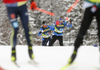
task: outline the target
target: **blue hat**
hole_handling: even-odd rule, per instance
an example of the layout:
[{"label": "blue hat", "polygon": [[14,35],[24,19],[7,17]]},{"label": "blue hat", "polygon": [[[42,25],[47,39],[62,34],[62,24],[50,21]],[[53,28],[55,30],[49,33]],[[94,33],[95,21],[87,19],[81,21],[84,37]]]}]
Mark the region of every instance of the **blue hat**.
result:
[{"label": "blue hat", "polygon": [[59,21],[61,22],[65,22],[63,21],[65,20],[60,18]]}]

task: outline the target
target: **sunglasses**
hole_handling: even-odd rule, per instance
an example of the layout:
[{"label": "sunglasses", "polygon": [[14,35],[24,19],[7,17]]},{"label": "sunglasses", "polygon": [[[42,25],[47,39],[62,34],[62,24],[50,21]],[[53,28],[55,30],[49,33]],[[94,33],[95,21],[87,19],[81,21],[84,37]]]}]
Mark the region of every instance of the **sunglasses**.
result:
[{"label": "sunglasses", "polygon": [[44,24],[42,25],[46,25],[48,24]]}]

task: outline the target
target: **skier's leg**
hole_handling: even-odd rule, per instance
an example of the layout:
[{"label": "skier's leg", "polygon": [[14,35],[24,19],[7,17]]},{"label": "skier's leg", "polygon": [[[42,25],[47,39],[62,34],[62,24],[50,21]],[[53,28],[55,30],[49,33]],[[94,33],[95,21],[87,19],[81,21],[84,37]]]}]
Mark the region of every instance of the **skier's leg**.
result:
[{"label": "skier's leg", "polygon": [[26,5],[24,5],[19,8],[20,13],[19,13],[22,23],[23,27],[25,31],[25,36],[27,41],[28,47],[29,56],[32,60],[34,57],[32,47],[32,38],[31,33],[29,29],[29,19]]},{"label": "skier's leg", "polygon": [[47,46],[48,46],[51,39],[51,37],[49,37],[47,42]]},{"label": "skier's leg", "polygon": [[17,36],[19,26],[17,20],[17,8],[9,7],[7,7],[7,10],[8,16],[13,28],[12,29],[11,37],[10,38],[10,42],[12,46],[11,59],[12,61],[16,61],[16,50]]},{"label": "skier's leg", "polygon": [[55,35],[53,35],[53,36],[49,43],[49,46],[53,46],[54,42],[57,40],[57,36]]},{"label": "skier's leg", "polygon": [[49,42],[51,39],[51,37],[47,38],[46,38],[45,42],[45,46],[48,46]]},{"label": "skier's leg", "polygon": [[58,38],[60,46],[63,46],[63,36],[58,36]]},{"label": "skier's leg", "polygon": [[77,53],[77,51],[80,46],[83,42],[83,38],[87,31],[87,30],[89,27],[93,18],[94,14],[90,11],[91,9],[92,8],[87,8],[85,11],[83,19],[81,25],[81,27],[78,34],[74,44],[74,50],[72,55],[70,59],[69,60],[69,64],[70,64],[75,60]]},{"label": "skier's leg", "polygon": [[46,38],[45,42],[45,46],[47,46],[47,42],[49,41],[49,38]]},{"label": "skier's leg", "polygon": [[11,39],[9,40],[11,40],[12,50],[11,55],[11,59],[12,61],[16,61],[16,49],[17,37],[17,33],[18,29],[16,28],[15,27],[12,31],[11,35]]},{"label": "skier's leg", "polygon": [[42,46],[45,46],[46,39],[44,37],[42,40]]},{"label": "skier's leg", "polygon": [[[99,7],[96,13],[97,26],[98,26],[98,38],[99,38],[99,53],[100,53],[100,8]],[[100,57],[99,57],[99,62],[100,62]],[[99,55],[100,55],[100,54]]]}]

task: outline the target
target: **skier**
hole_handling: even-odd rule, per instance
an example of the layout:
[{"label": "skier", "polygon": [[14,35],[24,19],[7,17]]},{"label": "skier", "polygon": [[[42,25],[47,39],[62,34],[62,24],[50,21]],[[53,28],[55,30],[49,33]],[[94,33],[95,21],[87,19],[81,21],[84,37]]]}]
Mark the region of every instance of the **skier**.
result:
[{"label": "skier", "polygon": [[64,16],[60,16],[60,19],[55,22],[54,23],[52,26],[54,32],[53,33],[52,39],[51,40],[49,44],[49,46],[53,46],[54,43],[58,38],[60,46],[63,46],[63,31],[65,26],[70,27],[68,28],[72,28],[72,20],[70,20],[70,24],[66,24],[68,23],[64,21]]},{"label": "skier", "polygon": [[39,37],[42,33],[42,46],[47,46],[47,45],[51,39],[51,35],[49,34],[51,34],[51,30],[52,30],[51,26],[47,25],[47,22],[45,21],[42,22],[43,25],[40,29],[39,34],[38,32]]},{"label": "skier", "polygon": [[[16,62],[16,49],[17,39],[17,35],[19,27],[18,20],[17,22],[17,17],[20,16],[23,27],[25,31],[25,36],[27,41],[28,49],[29,56],[32,61],[34,58],[33,52],[32,49],[32,42],[30,38],[31,38],[31,33],[28,26],[29,24],[29,19],[26,5],[27,1],[28,0],[3,0],[3,1],[6,6],[9,19],[11,24],[13,28],[12,27],[11,41],[12,48],[11,55],[11,60],[14,62]],[[35,0],[31,0],[31,4],[34,3],[34,4],[35,5],[31,7],[34,9],[36,8],[34,6],[36,6],[36,2],[33,1]]]},{"label": "skier", "polygon": [[[100,0],[85,0],[83,6],[85,9],[84,16],[82,20],[81,26],[78,34],[74,44],[74,50],[71,56],[71,58],[70,58],[68,63],[65,68],[71,64],[72,64],[75,59],[77,55],[78,48],[83,44],[83,39],[92,21],[95,16],[96,18],[98,27],[98,31],[99,43],[100,41]],[[64,70],[63,68],[62,70]]]}]

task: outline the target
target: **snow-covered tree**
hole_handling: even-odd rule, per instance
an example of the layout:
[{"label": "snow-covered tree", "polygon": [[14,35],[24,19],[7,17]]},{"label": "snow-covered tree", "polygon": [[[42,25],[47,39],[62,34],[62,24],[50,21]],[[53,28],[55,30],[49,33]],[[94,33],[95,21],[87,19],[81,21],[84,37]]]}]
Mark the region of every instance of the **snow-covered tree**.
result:
[{"label": "snow-covered tree", "polygon": [[[73,45],[75,39],[79,30],[82,18],[83,15],[82,15],[84,11],[82,7],[83,3],[83,0],[81,0],[69,14],[66,13],[66,12],[75,1],[76,0],[36,0],[37,4],[38,7],[45,10],[55,13],[55,16],[52,16],[41,12],[36,10],[37,11],[33,11],[29,10],[29,4],[31,3],[27,2],[27,6],[29,14],[29,19],[30,29],[32,33],[33,46],[34,45],[41,45],[41,37],[38,36],[38,32],[40,27],[41,27],[42,24],[40,23],[44,20],[46,20],[50,26],[51,25],[52,25],[56,19],[57,19],[62,15],[66,17],[68,17],[72,19],[73,21],[73,27],[70,29],[66,27],[65,26],[64,35],[64,45]],[[0,3],[0,45],[10,45],[10,38],[11,30],[12,28],[10,23],[8,19],[5,5],[1,2]],[[97,27],[96,20],[94,20],[88,31],[86,36],[85,37],[83,45],[92,45],[100,43],[98,42],[97,33]],[[26,44],[26,40],[24,35],[24,31],[22,27],[20,22],[20,18],[18,18],[19,26],[20,24],[19,34],[17,35],[18,39],[18,44],[24,44],[22,45]],[[58,45],[58,42],[56,42],[55,45]]]}]

